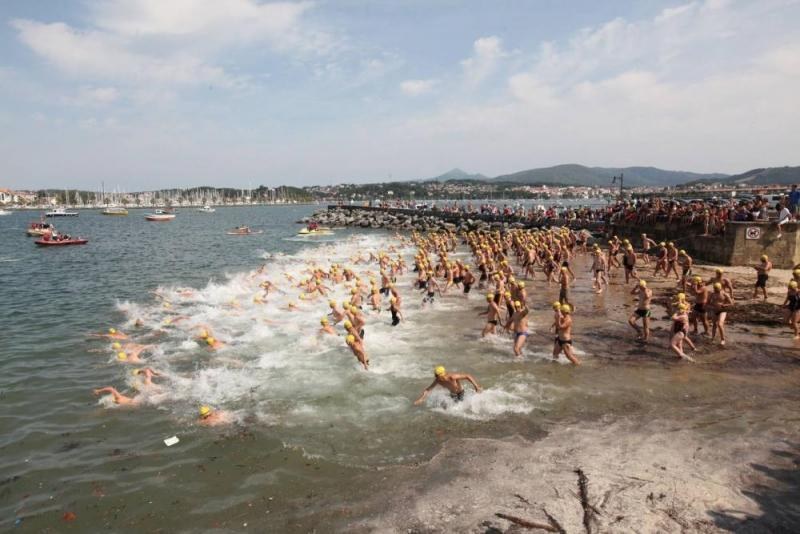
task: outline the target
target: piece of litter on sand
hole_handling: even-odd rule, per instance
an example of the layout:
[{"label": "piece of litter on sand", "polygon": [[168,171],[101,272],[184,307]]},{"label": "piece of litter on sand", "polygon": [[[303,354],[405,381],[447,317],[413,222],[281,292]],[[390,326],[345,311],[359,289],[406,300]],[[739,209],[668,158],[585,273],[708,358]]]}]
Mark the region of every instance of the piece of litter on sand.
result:
[{"label": "piece of litter on sand", "polygon": [[172,436],[172,437],[165,439],[164,442],[167,447],[172,446],[176,444],[180,441],[178,437],[176,436]]}]

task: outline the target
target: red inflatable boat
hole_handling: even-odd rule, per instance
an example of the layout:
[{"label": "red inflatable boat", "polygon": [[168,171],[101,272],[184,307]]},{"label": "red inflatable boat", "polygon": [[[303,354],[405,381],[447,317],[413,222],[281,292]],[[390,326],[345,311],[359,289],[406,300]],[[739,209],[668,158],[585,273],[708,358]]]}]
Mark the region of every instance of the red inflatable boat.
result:
[{"label": "red inflatable boat", "polygon": [[88,239],[82,238],[74,238],[66,240],[58,240],[44,239],[36,240],[35,244],[39,246],[56,246],[79,245],[84,245],[88,243]]}]

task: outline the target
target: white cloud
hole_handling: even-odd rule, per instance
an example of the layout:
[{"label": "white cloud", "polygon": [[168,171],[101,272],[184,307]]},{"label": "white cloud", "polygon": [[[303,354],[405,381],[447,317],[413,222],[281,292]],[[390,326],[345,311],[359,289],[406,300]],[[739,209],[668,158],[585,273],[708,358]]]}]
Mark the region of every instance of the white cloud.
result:
[{"label": "white cloud", "polygon": [[187,84],[210,83],[230,88],[236,84],[236,80],[228,75],[220,68],[205,64],[201,59],[187,55],[175,54],[163,57],[131,51],[131,43],[120,37],[102,32],[77,30],[63,23],[52,23],[48,24],[18,19],[11,23],[18,30],[20,39],[36,53],[66,73],[79,77],[137,83]]},{"label": "white cloud", "polygon": [[503,49],[500,38],[495,36],[478,38],[473,44],[473,56],[461,62],[467,81],[472,84],[478,84],[488,77],[495,69],[498,61],[508,55]]},{"label": "white cloud", "polygon": [[112,103],[119,98],[119,91],[113,87],[85,87],[80,90],[80,95],[83,100],[93,103],[103,105]]},{"label": "white cloud", "polygon": [[305,23],[303,16],[314,6],[311,2],[279,2],[263,3],[253,0],[109,0],[89,3],[89,26],[79,29],[62,22],[44,23],[32,20],[16,19],[11,22],[21,41],[38,55],[65,73],[87,81],[106,81],[136,85],[152,92],[152,84],[158,84],[166,93],[169,86],[210,85],[226,88],[243,87],[249,82],[248,78],[230,73],[219,65],[225,58],[225,52],[233,47],[265,44],[272,52],[299,56],[320,56],[335,50],[338,44],[332,36]]},{"label": "white cloud", "polygon": [[418,79],[413,80],[406,80],[400,83],[400,88],[403,93],[409,96],[418,96],[429,92],[434,88],[438,81],[434,79],[428,79],[424,80]]}]

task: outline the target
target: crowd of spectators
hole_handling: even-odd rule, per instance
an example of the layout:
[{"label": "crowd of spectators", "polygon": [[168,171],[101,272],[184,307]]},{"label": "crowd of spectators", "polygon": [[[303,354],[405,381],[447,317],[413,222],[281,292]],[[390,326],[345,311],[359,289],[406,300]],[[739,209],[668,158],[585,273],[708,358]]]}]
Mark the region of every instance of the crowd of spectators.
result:
[{"label": "crowd of spectators", "polygon": [[683,200],[657,197],[611,202],[604,206],[526,206],[522,204],[494,203],[490,202],[478,204],[468,201],[432,202],[423,204],[400,200],[371,204],[378,207],[429,210],[441,213],[458,214],[478,218],[482,216],[501,217],[510,221],[532,224],[548,224],[567,221],[577,225],[592,223],[644,225],[662,222],[687,226],[695,226],[705,234],[716,235],[724,233],[728,222],[775,221],[780,226],[795,219],[799,215],[800,193],[796,186],[792,186],[791,192],[777,200],[771,200],[766,197],[758,196],[737,199]]}]

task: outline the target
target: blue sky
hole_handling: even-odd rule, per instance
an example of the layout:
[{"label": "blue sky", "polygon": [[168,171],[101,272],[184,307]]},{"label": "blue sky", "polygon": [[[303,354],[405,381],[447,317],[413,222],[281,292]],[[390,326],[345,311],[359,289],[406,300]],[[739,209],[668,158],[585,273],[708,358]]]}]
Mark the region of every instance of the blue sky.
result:
[{"label": "blue sky", "polygon": [[797,164],[800,141],[800,1],[794,0],[602,1],[338,1],[264,2],[257,0],[0,0],[0,162],[0,186],[19,188],[61,187],[141,189],[198,185],[318,184],[432,177],[455,167],[491,175],[562,163],[611,166],[646,165],[697,171],[740,172],[754,167]]}]

